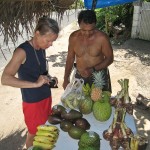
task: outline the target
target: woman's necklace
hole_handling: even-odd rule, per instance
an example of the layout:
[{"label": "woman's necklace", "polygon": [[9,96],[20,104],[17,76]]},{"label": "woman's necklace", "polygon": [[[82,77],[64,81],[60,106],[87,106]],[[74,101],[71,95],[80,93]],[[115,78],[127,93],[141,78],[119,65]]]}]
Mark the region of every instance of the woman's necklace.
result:
[{"label": "woman's necklace", "polygon": [[[34,51],[38,64],[40,67],[40,73],[41,71],[41,64],[39,59],[35,48],[34,47],[33,38],[31,41],[30,39],[30,43],[32,46]],[[41,49],[44,60],[45,58],[46,63],[46,67],[47,73],[49,71],[48,60],[46,59],[46,55],[44,54],[44,50]],[[40,50],[40,49],[39,48],[39,50]]]}]

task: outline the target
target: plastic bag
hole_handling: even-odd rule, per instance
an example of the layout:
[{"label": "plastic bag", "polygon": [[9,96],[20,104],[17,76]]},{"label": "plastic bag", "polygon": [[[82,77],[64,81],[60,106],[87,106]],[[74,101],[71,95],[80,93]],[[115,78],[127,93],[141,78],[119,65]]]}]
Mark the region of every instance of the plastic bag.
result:
[{"label": "plastic bag", "polygon": [[61,101],[64,106],[64,107],[72,109],[78,109],[80,100],[82,97],[83,92],[82,94],[82,89],[84,82],[84,81],[85,80],[81,79],[74,78],[67,86],[62,96],[61,97]]}]

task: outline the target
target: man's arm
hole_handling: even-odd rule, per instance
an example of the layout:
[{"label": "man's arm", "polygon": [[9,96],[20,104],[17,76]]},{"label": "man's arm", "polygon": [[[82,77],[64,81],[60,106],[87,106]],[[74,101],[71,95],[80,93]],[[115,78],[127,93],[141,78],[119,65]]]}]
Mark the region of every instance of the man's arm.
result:
[{"label": "man's arm", "polygon": [[69,39],[68,52],[67,56],[65,69],[64,78],[63,88],[65,89],[67,85],[70,81],[70,76],[73,66],[75,59],[74,45],[72,37],[72,35],[70,35]]},{"label": "man's arm", "polygon": [[100,70],[106,68],[111,64],[112,64],[112,63],[114,59],[113,50],[109,39],[107,35],[105,33],[103,37],[101,37],[101,42],[99,43],[102,43],[101,48],[102,53],[104,56],[105,57],[103,61],[99,64],[98,63],[95,67],[94,66],[95,70]]}]

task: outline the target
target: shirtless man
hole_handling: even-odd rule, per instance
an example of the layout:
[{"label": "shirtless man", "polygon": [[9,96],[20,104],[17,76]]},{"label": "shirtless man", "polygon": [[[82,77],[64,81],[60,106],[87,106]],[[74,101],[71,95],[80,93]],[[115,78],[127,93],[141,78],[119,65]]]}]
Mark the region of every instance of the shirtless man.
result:
[{"label": "shirtless man", "polygon": [[83,10],[79,13],[78,18],[78,22],[80,29],[72,33],[69,38],[68,54],[67,57],[65,70],[63,88],[65,89],[69,82],[69,78],[75,61],[76,61],[76,64],[77,72],[75,76],[78,78],[83,78],[85,82],[92,82],[88,80],[92,80],[92,76],[91,76],[93,71],[99,71],[104,70],[106,78],[106,82],[109,82],[108,85],[105,90],[107,90],[111,91],[111,87],[109,77],[109,73],[107,68],[113,61],[113,52],[108,36],[104,33],[96,29],[96,15],[94,11],[92,10]]}]

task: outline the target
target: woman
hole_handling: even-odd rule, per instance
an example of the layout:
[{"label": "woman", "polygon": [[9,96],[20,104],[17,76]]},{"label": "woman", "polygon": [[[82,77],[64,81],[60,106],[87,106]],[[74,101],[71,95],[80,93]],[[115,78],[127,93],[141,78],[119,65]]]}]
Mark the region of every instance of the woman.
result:
[{"label": "woman", "polygon": [[[17,47],[17,48],[14,52],[12,58],[5,68],[2,75],[1,82],[4,85],[6,85],[14,87],[21,88],[21,92],[23,101],[23,110],[25,122],[27,126],[28,130],[28,134],[26,140],[26,146],[27,148],[33,145],[33,140],[37,130],[37,126],[43,124],[47,121],[48,117],[48,116],[51,112],[51,104],[52,100],[51,95],[51,91],[49,87],[51,82],[50,78],[47,75],[48,70],[47,69],[47,65],[45,55],[45,51],[48,47],[52,46],[52,44],[57,38],[59,33],[59,29],[58,24],[56,21],[45,16],[41,18],[40,18],[37,24],[35,29],[33,38],[31,40],[27,41],[26,41]],[[57,78],[54,78],[56,82],[55,86],[57,86],[58,81]],[[14,76],[18,73],[18,77]]]}]

